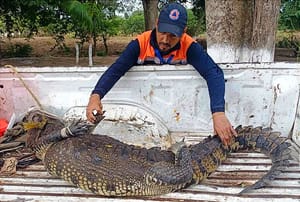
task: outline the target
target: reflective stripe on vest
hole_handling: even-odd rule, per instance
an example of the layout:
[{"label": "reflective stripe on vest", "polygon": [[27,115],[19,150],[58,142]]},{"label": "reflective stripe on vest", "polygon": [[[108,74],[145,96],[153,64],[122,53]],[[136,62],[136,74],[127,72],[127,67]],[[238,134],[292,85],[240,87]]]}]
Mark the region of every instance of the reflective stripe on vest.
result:
[{"label": "reflective stripe on vest", "polygon": [[153,62],[156,64],[187,64],[187,51],[190,46],[194,40],[193,38],[188,35],[184,33],[181,38],[180,41],[180,49],[172,51],[172,52],[162,57],[161,56],[158,50],[157,53],[153,47],[152,47],[150,43],[151,33],[153,31],[148,31],[143,33],[137,37],[139,43],[140,49],[140,55],[139,55],[137,63],[140,64],[144,64],[146,61]]}]

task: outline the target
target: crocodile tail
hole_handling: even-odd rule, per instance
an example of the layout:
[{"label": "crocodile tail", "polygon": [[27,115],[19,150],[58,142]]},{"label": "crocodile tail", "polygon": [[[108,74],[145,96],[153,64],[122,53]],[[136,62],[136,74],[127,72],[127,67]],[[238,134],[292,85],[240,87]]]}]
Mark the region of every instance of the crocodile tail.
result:
[{"label": "crocodile tail", "polygon": [[282,173],[289,164],[289,160],[291,159],[291,151],[290,146],[292,145],[288,142],[286,137],[282,137],[280,132],[273,132],[270,128],[266,128],[258,127],[254,128],[250,126],[243,127],[239,125],[236,130],[239,136],[235,138],[235,143],[233,143],[230,149],[232,150],[243,149],[252,149],[259,152],[263,153],[271,158],[272,162],[271,169],[257,182],[241,191],[240,194],[246,193],[254,189],[258,189],[263,187],[267,185],[271,181],[275,179],[280,173]]},{"label": "crocodile tail", "polygon": [[193,182],[197,184],[198,184],[203,180],[210,174],[216,170],[221,163],[221,162],[225,160],[229,151],[227,147],[226,149],[221,142],[218,136],[212,136],[214,137],[209,136],[199,143],[194,145],[190,145],[190,147],[189,147],[192,160],[193,173]]}]

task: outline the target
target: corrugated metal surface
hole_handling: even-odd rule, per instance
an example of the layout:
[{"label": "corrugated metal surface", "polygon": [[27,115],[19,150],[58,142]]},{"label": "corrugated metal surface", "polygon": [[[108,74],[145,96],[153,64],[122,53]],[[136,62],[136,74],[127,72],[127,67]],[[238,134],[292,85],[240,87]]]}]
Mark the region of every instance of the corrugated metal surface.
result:
[{"label": "corrugated metal surface", "polygon": [[[263,174],[267,172],[271,165],[269,158],[262,154],[258,153],[233,153],[209,178],[199,185],[193,185],[177,192],[155,197],[118,198],[107,198],[83,191],[67,183],[48,174],[40,163],[18,171],[15,175],[7,177],[3,176],[0,177],[0,201],[57,201],[136,201],[134,202],[142,201],[231,201],[276,201],[280,202],[289,201],[300,201],[300,169],[299,162],[293,161],[290,167],[268,186],[264,189],[256,190],[252,193],[241,196],[237,194],[244,188],[242,187],[253,183],[260,178]],[[201,140],[203,137],[190,135],[186,137],[187,143],[192,143]]]}]

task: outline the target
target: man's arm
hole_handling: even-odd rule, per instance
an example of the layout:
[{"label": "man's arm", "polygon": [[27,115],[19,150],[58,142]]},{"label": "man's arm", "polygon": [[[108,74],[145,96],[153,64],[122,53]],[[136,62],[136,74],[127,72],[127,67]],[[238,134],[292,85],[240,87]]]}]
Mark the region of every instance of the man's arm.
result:
[{"label": "man's arm", "polygon": [[196,43],[192,43],[192,44],[188,50],[187,55],[187,59],[188,63],[192,65],[200,74],[205,80],[206,80],[209,92],[210,100],[210,105],[211,111],[212,113],[219,112],[224,112],[225,110],[225,100],[224,102],[225,88],[224,75],[222,70],[211,58],[203,49],[200,45]]},{"label": "man's arm", "polygon": [[130,68],[136,64],[139,54],[140,50],[138,41],[136,40],[132,40],[128,45],[121,55],[103,74],[98,81],[93,91],[92,90],[92,94],[98,94],[101,98],[102,99],[106,94],[114,85]]},{"label": "man's arm", "polygon": [[96,109],[97,113],[102,114],[102,105],[101,100],[106,94],[115,84],[130,68],[136,64],[139,54],[140,50],[138,41],[136,40],[132,40],[128,45],[125,50],[121,55],[103,74],[99,79],[89,99],[89,101],[88,105],[86,109],[86,115],[88,120],[94,123],[96,119],[93,113],[94,109],[95,111]]},{"label": "man's arm", "polygon": [[188,63],[194,66],[194,67],[206,81],[208,87],[210,99],[210,106],[213,118],[214,132],[219,135],[222,141],[225,145],[229,144],[232,135],[236,135],[236,131],[233,129],[231,124],[227,118],[225,114],[225,102],[224,98],[225,92],[225,86],[224,75],[222,70],[203,49],[200,45],[196,43],[192,43],[187,53],[187,59]]}]

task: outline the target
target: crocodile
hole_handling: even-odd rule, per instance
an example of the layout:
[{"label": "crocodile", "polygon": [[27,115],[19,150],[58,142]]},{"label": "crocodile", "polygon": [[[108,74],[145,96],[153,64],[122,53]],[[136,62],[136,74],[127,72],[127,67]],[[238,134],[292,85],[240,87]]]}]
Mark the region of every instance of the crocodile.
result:
[{"label": "crocodile", "polygon": [[263,187],[278,176],[289,164],[290,154],[290,143],[279,132],[275,132],[268,128],[245,126],[236,127],[237,135],[228,146],[224,146],[218,136],[210,136],[198,143],[190,145],[178,144],[173,145],[170,150],[164,150],[158,147],[147,148],[127,144],[106,135],[90,133],[94,126],[83,120],[74,120],[71,124],[67,125],[56,116],[41,110],[33,110],[28,112],[23,121],[23,126],[28,135],[27,146],[33,150],[38,158],[42,160],[46,170],[52,175],[59,177],[80,188],[93,193],[105,196],[147,196],[160,195],[176,191],[192,184],[198,184],[210,175],[225,160],[229,153],[245,149],[249,149],[261,152],[269,156],[272,161],[272,167],[263,177],[254,184],[244,189],[241,194]]}]

